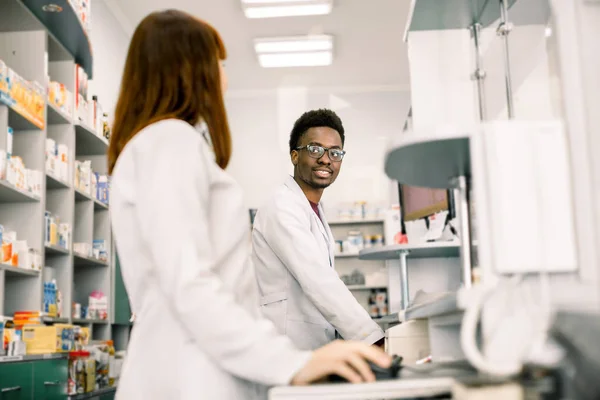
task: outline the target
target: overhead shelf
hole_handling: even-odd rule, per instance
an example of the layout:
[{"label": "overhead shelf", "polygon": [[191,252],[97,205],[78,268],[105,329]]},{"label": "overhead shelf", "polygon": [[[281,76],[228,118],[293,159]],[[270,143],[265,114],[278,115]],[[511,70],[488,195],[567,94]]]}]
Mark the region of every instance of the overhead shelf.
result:
[{"label": "overhead shelf", "polygon": [[[498,0],[493,1],[487,0],[412,0],[407,25],[407,31],[427,31],[436,30],[467,29],[477,22],[486,27],[496,20],[500,18],[500,4]],[[508,0],[511,7],[517,0]]]},{"label": "overhead shelf", "polygon": [[362,219],[360,220],[341,220],[327,221],[330,226],[355,225],[362,224],[381,224],[385,221],[382,219]]},{"label": "overhead shelf", "polygon": [[[492,1],[488,0],[412,0],[404,36],[406,42],[409,32],[420,31],[453,30],[468,29],[476,23],[480,24],[484,29],[501,18],[500,2],[496,0]],[[546,24],[550,15],[550,8],[547,0],[507,0],[509,11],[509,21],[516,26]]]},{"label": "overhead shelf", "polygon": [[80,123],[75,123],[76,137],[76,155],[106,155],[108,147],[108,142],[105,138],[98,136],[92,128]]},{"label": "overhead shelf", "polygon": [[78,16],[68,0],[52,0],[52,4],[61,8],[61,12],[46,12],[43,7],[49,4],[47,0],[21,0],[25,6],[46,28],[51,36],[55,38],[73,57],[76,63],[81,66],[87,74],[89,79],[93,79],[93,58],[90,40]]},{"label": "overhead shelf", "polygon": [[375,290],[386,289],[389,287],[386,285],[347,285],[347,288],[352,291],[364,291]]},{"label": "overhead shelf", "polygon": [[6,203],[29,202],[39,202],[40,198],[28,192],[18,188],[13,185],[5,180],[0,180],[0,203]]},{"label": "overhead shelf", "polygon": [[432,242],[423,244],[413,245],[404,244],[398,245],[392,245],[369,249],[362,250],[359,254],[359,259],[364,260],[397,260],[402,252],[407,252],[407,258],[439,258],[458,257],[459,253],[460,247],[458,242]]},{"label": "overhead shelf", "polygon": [[391,178],[403,184],[414,186],[444,189],[454,187],[454,179],[459,176],[470,176],[471,168],[470,161],[469,138],[470,134],[464,132],[446,133],[426,134],[405,133],[396,140],[386,155],[384,168],[387,175]]}]

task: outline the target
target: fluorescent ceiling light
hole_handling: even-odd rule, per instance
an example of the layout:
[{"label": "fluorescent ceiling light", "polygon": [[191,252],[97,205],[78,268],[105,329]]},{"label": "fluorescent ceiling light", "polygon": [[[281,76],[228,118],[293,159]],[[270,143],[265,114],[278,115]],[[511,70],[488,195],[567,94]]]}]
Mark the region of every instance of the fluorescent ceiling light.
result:
[{"label": "fluorescent ceiling light", "polygon": [[[271,4],[284,3],[282,4],[291,3],[315,3],[315,0],[242,0],[242,3],[247,4]],[[327,1],[319,1],[322,3],[327,3]]]},{"label": "fluorescent ceiling light", "polygon": [[299,67],[322,66],[327,66],[332,64],[332,52],[310,52],[308,53],[279,53],[261,54],[258,56],[260,65],[265,68],[288,67]]},{"label": "fluorescent ceiling light", "polygon": [[282,67],[293,67],[326,66],[332,64],[333,38],[329,35],[309,35],[309,36],[256,39],[254,45],[260,65],[265,68]]},{"label": "fluorescent ceiling light", "polygon": [[256,53],[270,53],[318,51],[331,51],[333,47],[332,37],[327,35],[319,35],[315,36],[300,37],[265,39],[260,39],[255,42],[255,49]]},{"label": "fluorescent ceiling light", "polygon": [[258,18],[267,18],[314,15],[323,15],[331,13],[332,9],[332,0],[242,0],[245,14],[247,18],[255,19]]}]

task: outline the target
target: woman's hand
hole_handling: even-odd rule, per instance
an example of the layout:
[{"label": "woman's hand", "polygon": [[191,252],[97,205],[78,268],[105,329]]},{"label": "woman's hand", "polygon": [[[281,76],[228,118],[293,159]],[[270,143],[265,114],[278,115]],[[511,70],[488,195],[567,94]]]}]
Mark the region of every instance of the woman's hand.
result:
[{"label": "woman's hand", "polygon": [[367,360],[384,368],[391,366],[391,357],[380,349],[360,342],[344,341],[335,341],[314,351],[312,357],[309,361],[292,379],[291,385],[306,385],[323,379],[330,375],[337,375],[352,383],[372,382],[376,379],[367,362]]}]

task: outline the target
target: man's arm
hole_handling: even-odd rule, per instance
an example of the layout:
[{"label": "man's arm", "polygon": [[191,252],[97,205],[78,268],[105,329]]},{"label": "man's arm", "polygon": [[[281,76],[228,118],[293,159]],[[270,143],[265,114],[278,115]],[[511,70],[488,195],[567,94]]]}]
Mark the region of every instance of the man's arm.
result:
[{"label": "man's arm", "polygon": [[329,323],[333,325],[345,340],[361,340],[371,345],[384,337],[381,329],[370,317],[364,308],[360,305],[329,263],[323,256],[317,241],[308,227],[310,222],[306,214],[297,212],[297,209],[286,204],[280,205],[275,204],[276,209],[268,213],[262,233],[266,241],[286,267],[299,283],[304,292]]}]

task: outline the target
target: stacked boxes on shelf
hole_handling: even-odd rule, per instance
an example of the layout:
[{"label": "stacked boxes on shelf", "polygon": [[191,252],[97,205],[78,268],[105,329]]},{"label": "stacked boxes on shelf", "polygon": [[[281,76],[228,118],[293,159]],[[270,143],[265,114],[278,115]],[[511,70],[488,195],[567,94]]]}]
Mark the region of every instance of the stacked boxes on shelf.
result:
[{"label": "stacked boxes on shelf", "polygon": [[5,231],[4,227],[0,224],[0,241],[2,245],[0,249],[0,257],[1,263],[7,265],[28,270],[40,271],[42,267],[42,258],[41,253],[37,250],[29,247],[27,240],[18,240],[16,231]]},{"label": "stacked boxes on shelf", "polygon": [[71,225],[68,223],[61,223],[59,216],[55,215],[48,211],[45,212],[45,244],[49,246],[59,247],[66,250],[70,249],[71,237]]},{"label": "stacked boxes on shelf", "polygon": [[0,149],[0,180],[5,180],[11,185],[22,191],[27,192],[37,197],[41,197],[42,181],[42,175],[40,171],[26,168],[22,158],[13,153],[13,140],[14,132],[12,128],[8,126],[6,134],[6,140],[5,149]]},{"label": "stacked boxes on shelf", "polygon": [[44,115],[45,108],[44,89],[39,83],[27,81],[10,68],[0,59],[0,102],[5,104],[27,119],[40,129],[44,129],[45,124]]},{"label": "stacked boxes on shelf", "polygon": [[45,155],[46,159],[46,173],[50,174],[64,182],[68,182],[69,156],[69,150],[66,144],[57,144],[55,140],[48,138],[46,140],[46,151]]},{"label": "stacked boxes on shelf", "polygon": [[109,179],[108,175],[102,175],[93,171],[90,160],[82,161],[77,160],[75,163],[75,177],[74,181],[75,189],[99,201],[104,204],[108,205],[109,201]]},{"label": "stacked boxes on shelf", "polygon": [[53,105],[71,118],[73,117],[73,95],[67,88],[64,84],[59,82],[51,81],[48,88],[48,102]]}]

